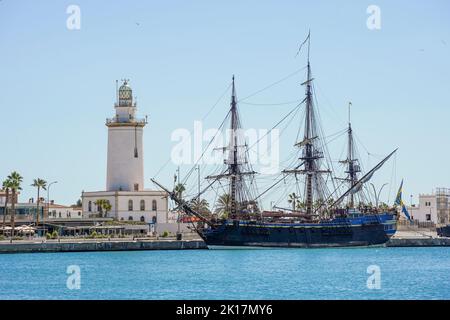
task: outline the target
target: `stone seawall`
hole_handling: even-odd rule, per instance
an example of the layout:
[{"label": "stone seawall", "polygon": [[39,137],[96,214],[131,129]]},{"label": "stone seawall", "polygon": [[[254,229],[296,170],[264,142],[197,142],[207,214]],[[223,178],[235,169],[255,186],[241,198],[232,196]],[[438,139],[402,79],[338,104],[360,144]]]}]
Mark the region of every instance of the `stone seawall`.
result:
[{"label": "stone seawall", "polygon": [[[144,241],[140,240],[132,241],[92,241],[88,241],[40,242],[27,242],[17,241],[12,243],[6,242],[0,242],[0,253],[16,253],[57,252],[78,252],[101,251],[125,251],[148,250],[181,250],[204,249],[208,248],[202,240],[158,240]],[[417,239],[393,238],[386,243],[386,247],[427,247],[450,246],[450,238],[425,238]]]},{"label": "stone seawall", "polygon": [[0,243],[0,253],[24,253],[47,252],[77,252],[100,251],[124,251],[147,250],[172,250],[195,249],[206,249],[205,243],[201,240],[183,240],[179,241],[175,240],[158,240],[156,241],[89,241],[67,242],[19,242],[19,241],[11,243],[8,242]]},{"label": "stone seawall", "polygon": [[450,238],[417,238],[413,239],[399,238],[392,238],[386,243],[386,247],[429,247],[446,246],[450,246]]}]

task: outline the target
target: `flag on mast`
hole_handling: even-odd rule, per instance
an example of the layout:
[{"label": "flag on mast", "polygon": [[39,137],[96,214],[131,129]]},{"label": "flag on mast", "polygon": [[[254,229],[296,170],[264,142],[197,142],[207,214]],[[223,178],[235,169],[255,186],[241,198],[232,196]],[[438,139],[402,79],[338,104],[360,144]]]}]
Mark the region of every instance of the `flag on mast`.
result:
[{"label": "flag on mast", "polygon": [[306,38],[301,44],[295,57],[297,57],[299,54],[302,48],[307,42],[310,38],[310,32],[309,30],[308,36]]},{"label": "flag on mast", "polygon": [[402,199],[403,187],[403,178],[399,189],[397,195],[394,205],[401,206],[401,210],[410,222],[411,220],[410,215]]}]

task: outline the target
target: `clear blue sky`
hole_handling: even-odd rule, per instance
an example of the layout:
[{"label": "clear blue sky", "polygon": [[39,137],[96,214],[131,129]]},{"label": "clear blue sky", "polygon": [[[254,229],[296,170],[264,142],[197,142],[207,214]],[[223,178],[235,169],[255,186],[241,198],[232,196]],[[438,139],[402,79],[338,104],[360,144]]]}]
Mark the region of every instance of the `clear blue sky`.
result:
[{"label": "clear blue sky", "polygon": [[[202,118],[229,84],[232,73],[236,75],[239,97],[247,96],[305,65],[304,56],[294,59],[298,47],[310,28],[312,32],[312,64],[325,131],[330,134],[345,126],[347,101],[352,100],[354,128],[366,148],[373,154],[387,154],[396,147],[400,148],[395,160],[396,183],[405,177],[405,194],[426,193],[439,186],[450,186],[450,106],[449,99],[450,77],[450,1],[298,1],[43,1],[1,0],[0,5],[0,94],[1,120],[0,175],[2,179],[14,169],[24,176],[23,201],[35,195],[35,190],[29,186],[36,177],[60,181],[52,190],[52,197],[59,203],[72,204],[78,199],[82,190],[101,190],[105,189],[107,131],[104,118],[112,116],[115,97],[115,79],[130,77],[141,115],[148,114],[150,121],[145,133],[145,163],[146,187],[152,187],[149,180],[169,158],[172,145],[170,134],[176,128],[192,129],[193,121]],[[268,128],[290,108],[241,105],[244,122],[249,127]],[[271,90],[248,100],[255,103],[292,101],[303,97],[303,89],[298,85],[303,79],[302,73]],[[66,7],[75,3],[81,7],[81,30],[70,31],[66,27]],[[381,30],[368,30],[366,9],[372,3],[381,8]],[[208,126],[217,126],[227,110],[228,96],[208,119]],[[171,183],[175,166],[169,165],[159,178],[164,182]],[[375,182],[391,181],[392,163]],[[293,145],[290,139],[283,150]]]}]

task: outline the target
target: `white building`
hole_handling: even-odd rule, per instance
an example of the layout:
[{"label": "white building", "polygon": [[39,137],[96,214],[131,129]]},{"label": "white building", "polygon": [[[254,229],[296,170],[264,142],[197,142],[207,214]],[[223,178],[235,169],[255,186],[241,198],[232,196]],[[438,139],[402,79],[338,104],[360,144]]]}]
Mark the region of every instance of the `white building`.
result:
[{"label": "white building", "polygon": [[[118,101],[115,105],[115,118],[105,120],[108,131],[107,172],[106,191],[82,192],[82,200],[83,214],[86,218],[103,215],[121,221],[139,221],[149,223],[166,223],[168,212],[168,200],[166,192],[144,189],[143,144],[143,129],[147,123],[147,119],[136,119],[136,105],[133,101],[132,91],[126,79],[118,90]],[[102,199],[108,201],[112,209],[106,212],[96,203]]]},{"label": "white building", "polygon": [[442,188],[437,188],[435,192],[431,194],[419,194],[419,205],[408,208],[412,219],[421,222],[432,222],[436,224],[448,224],[450,220],[450,189]]},{"label": "white building", "polygon": [[[101,211],[104,216],[113,218],[120,221],[138,221],[150,223],[166,223],[168,212],[168,202],[164,192],[158,191],[144,190],[142,191],[111,191],[85,192],[82,194],[83,204],[83,214],[85,218],[99,217]],[[96,203],[98,199],[103,199],[108,201],[111,206],[111,210],[107,212],[98,207]]]},{"label": "white building", "polygon": [[45,210],[49,209],[48,210],[48,214],[47,215],[48,219],[81,219],[83,218],[82,213],[82,208],[76,208],[68,206],[57,204],[51,202],[50,204],[45,204],[43,205]]}]

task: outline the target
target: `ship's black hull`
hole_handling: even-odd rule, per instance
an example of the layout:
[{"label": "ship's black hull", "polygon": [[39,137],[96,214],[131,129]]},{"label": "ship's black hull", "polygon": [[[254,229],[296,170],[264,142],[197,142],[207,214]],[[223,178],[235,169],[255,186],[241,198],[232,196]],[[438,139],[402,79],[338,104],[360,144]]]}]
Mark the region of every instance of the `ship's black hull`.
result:
[{"label": "ship's black hull", "polygon": [[446,225],[446,226],[435,229],[437,230],[437,235],[443,237],[450,237],[450,225]]},{"label": "ship's black hull", "polygon": [[363,225],[331,223],[309,224],[297,224],[293,225],[283,224],[254,224],[240,223],[237,221],[230,223],[225,223],[217,228],[205,232],[201,235],[209,248],[222,247],[270,247],[305,248],[346,247],[358,247],[382,245],[387,242],[389,238],[384,229],[384,225],[379,223]]}]

